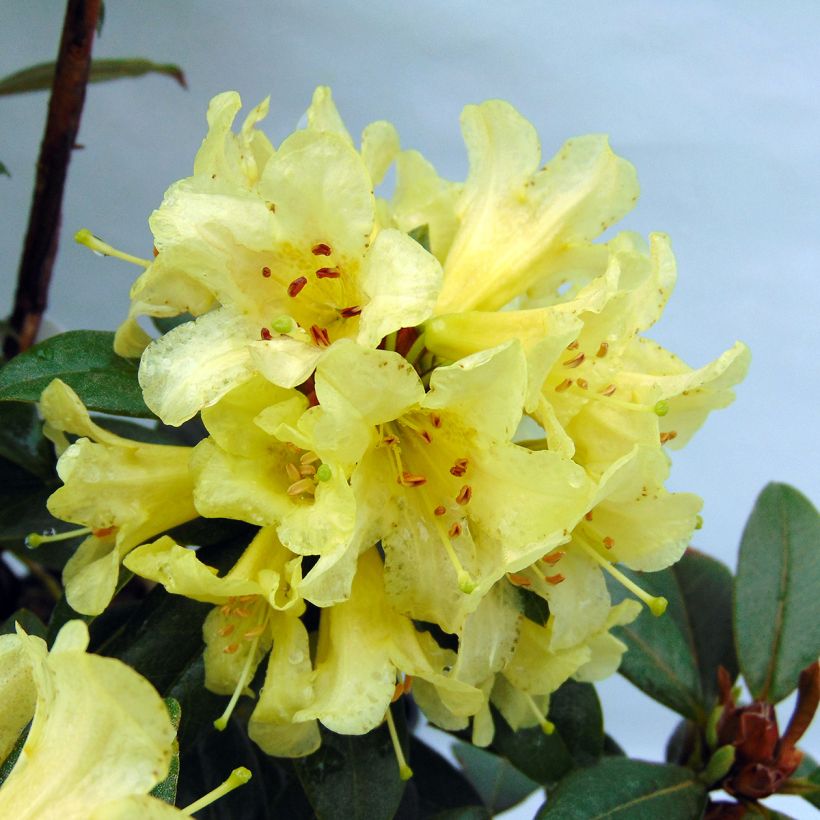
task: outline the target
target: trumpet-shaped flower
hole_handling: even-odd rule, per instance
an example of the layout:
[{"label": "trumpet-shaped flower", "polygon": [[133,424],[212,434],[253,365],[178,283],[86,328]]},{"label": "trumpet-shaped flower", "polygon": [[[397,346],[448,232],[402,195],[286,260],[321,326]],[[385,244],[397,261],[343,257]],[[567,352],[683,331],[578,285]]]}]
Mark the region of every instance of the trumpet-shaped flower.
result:
[{"label": "trumpet-shaped flower", "polygon": [[316,654],[314,696],[310,704],[294,716],[296,720],[318,719],[331,730],[345,734],[364,734],[381,723],[397,691],[397,682],[403,686],[408,679],[424,681],[432,686],[449,709],[460,715],[474,714],[483,699],[477,689],[446,674],[445,667],[450,656],[438,648],[431,636],[417,630],[410,619],[395,612],[385,594],[383,565],[376,549],[370,549],[360,557],[349,600],[322,610]]},{"label": "trumpet-shaped flower", "polygon": [[[309,115],[309,127],[291,135],[261,163],[254,160],[252,174],[242,174],[241,161],[252,153],[246,148],[236,159],[236,143],[226,136],[229,122],[239,109],[239,96],[232,92],[212,102],[206,160],[198,161],[193,176],[173,185],[150,220],[158,256],[132,289],[132,315],[120,335],[119,352],[135,355],[148,342],[133,330],[137,314],[168,316],[187,311],[199,316],[195,322],[185,323],[149,345],[141,357],[140,380],[147,404],[168,424],[178,425],[258,372],[281,386],[296,386],[308,378],[325,349],[338,339],[351,338],[364,345],[376,346],[384,336],[404,326],[414,326],[431,314],[441,282],[440,264],[409,236],[395,229],[376,230],[372,173],[378,173],[392,154],[388,140],[372,130],[364,160],[346,134],[333,126],[328,93],[318,93]],[[255,132],[246,126],[242,139],[248,144]]]},{"label": "trumpet-shaped flower", "polygon": [[309,411],[315,443],[351,467],[358,508],[366,507],[369,520],[376,522],[385,553],[385,585],[391,605],[415,618],[432,621],[450,631],[458,631],[466,614],[477,606],[481,597],[504,573],[520,569],[565,540],[589,503],[593,488],[580,468],[556,453],[530,451],[510,443],[521,417],[527,366],[519,345],[514,342],[433,371],[428,392],[408,362],[394,352],[369,350],[343,341],[328,352],[318,367],[315,382],[319,406]]},{"label": "trumpet-shaped flower", "polygon": [[218,694],[234,694],[226,714],[232,710],[239,695],[245,691],[259,663],[270,652],[267,675],[249,724],[249,735],[269,754],[280,756],[304,756],[319,747],[320,738],[316,722],[294,721],[294,715],[309,702],[312,695],[313,676],[308,647],[308,634],[300,619],[305,607],[297,592],[301,576],[300,559],[279,542],[273,528],[262,528],[235,565],[224,577],[217,577],[216,570],[199,561],[195,552],[177,545],[167,536],[133,551],[126,559],[126,566],[137,574],[163,584],[169,592],[216,605],[204,621],[206,687]]},{"label": "trumpet-shaped flower", "polygon": [[247,383],[236,388],[215,405],[202,411],[203,422],[211,435],[196,446],[191,466],[195,480],[194,499],[198,511],[204,516],[234,518],[262,526],[275,526],[282,543],[294,552],[323,556],[336,554],[348,544],[354,529],[355,501],[343,469],[307,436],[298,445],[276,434],[281,430],[296,428],[309,402],[299,391],[276,387],[258,375]]},{"label": "trumpet-shaped flower", "polygon": [[[638,189],[634,167],[611,152],[605,136],[586,136],[567,141],[554,158],[539,170],[541,151],[535,129],[509,103],[495,100],[465,107],[460,120],[470,162],[469,176],[455,203],[455,230],[452,218],[443,217],[442,206],[448,204],[447,185],[428,185],[436,193],[428,199],[429,218],[421,208],[416,217],[422,222],[436,225],[437,233],[452,237],[443,260],[444,282],[434,311],[438,315],[470,310],[496,310],[555,272],[556,263],[578,249],[582,251],[596,238],[631,209],[637,199]],[[407,207],[400,164],[398,213]],[[418,160],[405,161],[406,170],[412,172]]]},{"label": "trumpet-shaped flower", "polygon": [[[60,380],[54,380],[43,392],[40,403],[48,434],[62,450],[56,471],[64,484],[49,497],[48,509],[55,517],[83,525],[81,533],[88,535],[65,566],[63,576],[67,601],[79,613],[94,615],[103,611],[114,595],[121,559],[132,549],[164,531],[196,517],[197,513],[193,506],[192,481],[188,467],[191,451],[189,447],[149,444],[120,437],[95,424],[75,392]],[[81,437],[69,445],[64,433]],[[34,536],[33,543],[49,539]]]},{"label": "trumpet-shaped flower", "polygon": [[[494,727],[489,705],[493,704],[515,730],[540,725],[549,734],[553,726],[546,719],[550,694],[571,678],[586,682],[602,680],[617,671],[625,645],[609,633],[610,628],[633,621],[641,609],[637,602],[628,600],[607,610],[604,621],[580,635],[574,644],[556,648],[553,634],[555,619],[552,614],[544,624],[537,623],[522,615],[522,603],[517,590],[505,580],[498,583],[482,600],[478,608],[467,618],[459,636],[458,654],[449,674],[455,679],[470,683],[481,690],[484,696],[482,707],[473,715],[472,741],[483,747],[492,742]],[[415,688],[416,699],[431,721],[449,730],[464,730],[468,725],[467,717],[453,713],[429,685],[419,681]]]},{"label": "trumpet-shaped flower", "polygon": [[668,460],[657,447],[639,445],[609,468],[601,479],[589,509],[574,529],[567,543],[544,555],[529,568],[516,576],[516,582],[547,600],[551,615],[550,649],[558,651],[576,645],[605,624],[610,608],[610,598],[604,577],[607,572],[623,583],[658,616],[665,608],[665,600],[651,597],[621,574],[614,565],[621,564],[638,571],[656,571],[675,563],[682,555],[696,526],[702,499],[690,493],[669,493],[663,487],[669,471]]},{"label": "trumpet-shaped flower", "polygon": [[119,660],[86,654],[89,637],[85,623],[73,620],[62,628],[50,652],[42,639],[27,635],[18,627],[18,634],[0,636],[0,695],[4,703],[0,732],[0,757],[5,759],[20,733],[31,720],[31,726],[16,763],[0,789],[0,816],[19,820],[82,820],[117,816],[114,810],[120,801],[143,795],[146,817],[182,816],[179,812],[145,795],[166,776],[171,760],[175,733],[165,705],[151,685]]}]

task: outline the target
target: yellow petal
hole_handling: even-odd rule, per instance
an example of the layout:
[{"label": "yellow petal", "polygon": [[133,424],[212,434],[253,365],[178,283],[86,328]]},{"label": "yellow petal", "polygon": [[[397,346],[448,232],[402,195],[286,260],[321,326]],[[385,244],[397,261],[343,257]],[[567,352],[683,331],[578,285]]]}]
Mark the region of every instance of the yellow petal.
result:
[{"label": "yellow petal", "polygon": [[386,229],[379,232],[365,259],[361,274],[361,287],[370,299],[362,310],[357,341],[362,345],[374,347],[388,334],[403,327],[412,327],[421,323],[430,316],[441,285],[442,274],[439,262],[409,236],[393,229]]},{"label": "yellow petal", "polygon": [[[145,794],[166,776],[171,757],[174,732],[164,704],[152,686],[119,660],[86,654],[80,647],[87,643],[87,627],[70,624],[64,641],[61,634],[51,654],[47,655],[42,640],[24,635],[20,638],[29,658],[37,692],[37,705],[34,719],[20,757],[0,791],[0,816],[35,820],[90,817],[98,805],[133,794]],[[77,646],[77,629],[83,632],[84,640]]]},{"label": "yellow petal", "polygon": [[615,156],[602,136],[587,136],[566,142],[557,156],[543,170],[536,172],[540,159],[540,148],[534,128],[509,104],[496,100],[465,108],[461,121],[470,159],[470,172],[459,207],[461,225],[445,264],[445,279],[436,313],[448,313],[472,308],[493,310],[499,308],[537,282],[544,259],[567,242],[593,239],[632,208],[638,192],[633,166]]},{"label": "yellow petal", "polygon": [[167,425],[178,426],[192,417],[202,409],[216,403],[222,396],[254,375],[254,368],[248,349],[248,343],[255,338],[258,329],[253,329],[246,320],[226,308],[220,308],[199,318],[195,321],[182,324],[152,343],[143,354],[139,374],[140,383],[146,403]]}]

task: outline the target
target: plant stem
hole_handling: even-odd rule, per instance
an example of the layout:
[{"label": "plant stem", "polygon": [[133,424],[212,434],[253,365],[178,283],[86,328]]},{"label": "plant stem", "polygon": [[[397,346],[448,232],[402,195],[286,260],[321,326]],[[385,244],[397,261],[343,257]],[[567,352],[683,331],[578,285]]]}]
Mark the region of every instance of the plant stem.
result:
[{"label": "plant stem", "polygon": [[62,202],[67,170],[79,127],[89,73],[93,40],[101,5],[100,0],[68,0],[44,135],[37,164],[36,178],[25,241],[19,269],[13,310],[10,320],[10,332],[4,343],[4,352],[9,358],[31,346],[37,334],[46,305],[52,270],[57,251]]}]

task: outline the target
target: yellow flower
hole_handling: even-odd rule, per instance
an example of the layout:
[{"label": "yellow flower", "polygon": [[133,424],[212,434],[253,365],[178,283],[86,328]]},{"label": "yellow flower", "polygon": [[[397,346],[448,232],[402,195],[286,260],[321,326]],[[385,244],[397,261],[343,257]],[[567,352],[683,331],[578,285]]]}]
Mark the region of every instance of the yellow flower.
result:
[{"label": "yellow flower", "polygon": [[[64,484],[49,497],[48,509],[55,517],[83,525],[84,529],[75,533],[88,535],[65,566],[63,576],[68,603],[78,612],[94,616],[104,610],[114,594],[121,560],[131,549],[162,532],[196,517],[197,513],[193,506],[192,481],[188,467],[191,447],[147,444],[117,436],[94,423],[77,395],[62,381],[54,380],[43,392],[40,402],[46,433],[56,442],[61,453],[56,471]],[[53,539],[34,535],[31,539],[33,545]],[[64,433],[81,437],[70,446]]]},{"label": "yellow flower", "polygon": [[612,153],[605,137],[592,135],[567,141],[554,158],[539,170],[541,151],[534,127],[506,102],[493,100],[465,107],[460,120],[470,162],[470,172],[463,188],[439,179],[432,167],[415,152],[403,152],[397,159],[397,191],[391,204],[394,221],[405,230],[424,224],[430,227],[431,249],[444,266],[444,281],[434,312],[439,315],[472,310],[497,310],[544,279],[554,279],[557,272],[566,268],[567,259],[581,257],[593,248],[590,242],[632,209],[639,192],[634,167]]},{"label": "yellow flower", "polygon": [[320,743],[317,719],[333,731],[349,734],[363,734],[381,723],[401,677],[421,678],[434,685],[457,714],[469,714],[480,706],[481,695],[467,684],[448,678],[443,671],[446,656],[428,634],[419,633],[409,619],[395,613],[385,600],[381,560],[373,548],[360,557],[349,600],[322,610],[315,663],[311,663],[308,633],[300,618],[306,608],[299,595],[301,578],[300,559],[280,545],[272,528],[263,528],[231,571],[223,578],[216,577],[215,570],[199,562],[194,552],[176,545],[167,537],[133,551],[125,562],[134,572],[163,584],[169,592],[217,604],[204,623],[206,686],[217,693],[234,694],[227,715],[251,679],[258,664],[270,650],[265,681],[249,723],[249,736],[268,754],[294,757],[312,753]]},{"label": "yellow flower", "polygon": [[222,729],[238,698],[246,689],[262,659],[270,652],[266,679],[249,724],[249,735],[268,754],[280,756],[304,756],[319,747],[320,737],[316,723],[294,722],[293,715],[309,701],[312,694],[313,676],[308,647],[308,635],[300,619],[305,607],[297,592],[301,576],[300,559],[279,542],[273,528],[262,528],[232,569],[220,579],[215,570],[199,561],[195,552],[177,545],[167,536],[133,551],[126,559],[125,565],[138,575],[162,583],[169,592],[216,605],[204,622],[206,687],[216,693],[234,695],[219,725]]},{"label": "yellow flower", "polygon": [[[150,222],[159,256],[133,286],[131,316],[119,335],[118,352],[134,355],[149,341],[133,330],[138,314],[166,316],[188,311],[200,317],[194,322],[183,324],[149,345],[141,357],[140,380],[147,404],[168,424],[179,425],[258,372],[275,383],[289,388],[306,381],[325,349],[339,338],[353,338],[363,345],[376,346],[384,336],[404,326],[415,326],[430,315],[441,283],[440,264],[410,237],[396,229],[377,230],[372,176],[384,171],[393,153],[390,128],[369,128],[360,155],[345,131],[340,131],[328,93],[320,88],[308,117],[310,126],[289,136],[275,152],[266,149],[247,174],[242,163],[251,151],[238,148],[228,126],[241,105],[235,92],[214,99],[210,115],[211,132],[197,159],[194,175],[173,185]],[[238,144],[253,144],[255,131],[246,124]]]},{"label": "yellow flower", "polygon": [[455,714],[472,715],[480,706],[482,694],[473,687],[446,674],[445,665],[450,656],[438,648],[430,634],[417,631],[411,620],[395,612],[385,594],[384,569],[376,549],[370,549],[360,557],[349,600],[321,610],[319,637],[316,652],[314,695],[309,705],[294,716],[296,720],[318,719],[332,731],[345,734],[364,734],[381,723],[397,690],[397,685],[408,679],[427,682]]},{"label": "yellow flower", "polygon": [[316,446],[350,467],[357,508],[372,524],[372,533],[382,541],[385,553],[385,584],[389,601],[400,611],[455,632],[486,591],[506,572],[520,570],[566,539],[592,498],[592,486],[580,468],[556,453],[529,451],[510,442],[520,420],[526,381],[526,364],[519,345],[514,342],[434,370],[428,393],[409,363],[394,352],[369,350],[348,342],[340,342],[321,360],[314,379],[319,406],[308,411]]},{"label": "yellow flower", "polygon": [[309,583],[325,569],[348,544],[353,534],[355,521],[355,499],[342,466],[314,443],[308,431],[293,442],[309,400],[297,390],[278,388],[257,375],[248,382],[233,390],[215,405],[202,411],[202,419],[211,436],[197,445],[190,465],[195,478],[194,501],[199,512],[206,517],[228,517],[263,526],[275,526],[282,543],[294,552],[321,556],[320,561],[313,569]]},{"label": "yellow flower", "polygon": [[[550,694],[571,678],[586,682],[601,680],[616,672],[626,646],[608,632],[614,626],[629,623],[637,616],[641,606],[634,601],[627,601],[607,610],[604,620],[598,625],[579,634],[575,643],[556,648],[553,636],[555,618],[552,614],[543,626],[524,617],[518,593],[510,583],[502,580],[485,596],[476,610],[467,618],[459,636],[458,655],[450,671],[451,677],[480,689],[484,695],[481,709],[474,713],[472,739],[476,745],[487,746],[493,739],[494,727],[489,703],[495,706],[514,729],[540,725],[548,734],[553,728],[546,718]],[[422,681],[414,689],[416,700],[432,722],[451,731],[462,730],[468,726],[467,718],[452,711],[440,698],[438,692]]]},{"label": "yellow flower", "polygon": [[[50,652],[42,639],[27,635],[18,627],[18,634],[0,636],[0,664],[3,670],[0,693],[4,706],[0,729],[0,760],[6,757],[29,720],[32,724],[17,761],[0,789],[0,816],[20,820],[83,820],[113,816],[109,809],[130,796],[145,795],[167,775],[175,733],[162,699],[148,682],[119,660],[86,654],[89,637],[85,623],[73,620],[62,628]],[[145,796],[146,817],[166,816],[159,801]]]}]

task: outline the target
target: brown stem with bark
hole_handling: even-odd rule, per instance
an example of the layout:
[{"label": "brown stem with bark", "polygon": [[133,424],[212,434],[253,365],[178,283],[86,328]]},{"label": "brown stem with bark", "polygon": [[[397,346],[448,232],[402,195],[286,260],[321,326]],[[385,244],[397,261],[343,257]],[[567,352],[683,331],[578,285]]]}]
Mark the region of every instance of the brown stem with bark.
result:
[{"label": "brown stem with bark", "polygon": [[13,311],[10,320],[11,331],[4,342],[4,353],[10,357],[30,347],[36,337],[47,302],[48,289],[57,250],[63,195],[68,166],[79,127],[90,67],[92,43],[100,11],[101,0],[68,0],[45,130],[37,166],[36,178],[27,232],[20,264]]}]

